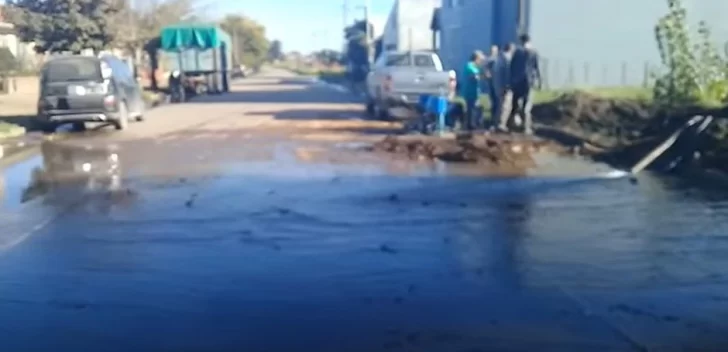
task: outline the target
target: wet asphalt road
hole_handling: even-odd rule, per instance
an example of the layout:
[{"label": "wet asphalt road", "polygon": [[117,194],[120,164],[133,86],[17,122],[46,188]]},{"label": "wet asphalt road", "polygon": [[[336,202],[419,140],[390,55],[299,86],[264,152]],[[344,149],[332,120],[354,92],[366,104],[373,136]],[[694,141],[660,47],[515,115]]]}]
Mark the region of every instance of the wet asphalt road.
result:
[{"label": "wet asphalt road", "polygon": [[92,133],[62,143],[2,171],[4,187],[0,225],[0,351],[617,351],[719,351],[727,349],[728,307],[728,213],[725,193],[717,190],[706,191],[645,175],[637,185],[587,174],[505,179],[447,176],[441,168],[412,166],[357,154],[338,144],[345,120],[361,118],[361,106],[346,94],[324,86],[298,80],[262,78],[242,82],[232,94],[151,111],[148,121],[122,133]]}]

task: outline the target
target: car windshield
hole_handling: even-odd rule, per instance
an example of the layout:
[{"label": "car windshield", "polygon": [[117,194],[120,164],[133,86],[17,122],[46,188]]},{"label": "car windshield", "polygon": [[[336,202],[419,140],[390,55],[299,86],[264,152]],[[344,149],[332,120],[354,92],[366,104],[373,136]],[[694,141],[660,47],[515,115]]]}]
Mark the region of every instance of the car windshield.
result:
[{"label": "car windshield", "polygon": [[86,58],[80,58],[78,59],[66,59],[49,62],[46,67],[45,72],[45,79],[50,82],[79,81],[102,81],[102,75],[100,67],[97,61]]},{"label": "car windshield", "polygon": [[387,60],[387,66],[394,67],[410,66],[419,67],[434,67],[435,65],[434,61],[431,54],[398,54],[390,56]]}]

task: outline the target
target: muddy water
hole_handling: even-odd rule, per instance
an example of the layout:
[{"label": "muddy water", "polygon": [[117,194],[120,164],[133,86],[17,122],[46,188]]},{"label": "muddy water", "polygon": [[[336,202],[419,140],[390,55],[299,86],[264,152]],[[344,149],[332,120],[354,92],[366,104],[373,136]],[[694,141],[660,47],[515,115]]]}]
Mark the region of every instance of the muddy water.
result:
[{"label": "muddy water", "polygon": [[5,245],[0,250],[0,347],[4,350],[119,350],[384,351],[395,350],[440,351],[515,350],[519,351],[626,350],[727,346],[728,288],[727,198],[717,191],[705,192],[645,175],[636,185],[624,179],[605,179],[580,162],[564,168],[583,168],[584,173],[568,177],[552,171],[534,177],[489,179],[451,175],[427,167],[396,176],[375,164],[335,165],[304,163],[282,156],[276,161],[228,162],[201,172],[172,177],[138,171],[128,154],[121,184],[96,188],[108,174],[97,173],[47,187],[47,192],[21,205],[16,201],[23,177],[37,160],[6,170],[3,214],[15,224],[14,231],[3,231]]}]

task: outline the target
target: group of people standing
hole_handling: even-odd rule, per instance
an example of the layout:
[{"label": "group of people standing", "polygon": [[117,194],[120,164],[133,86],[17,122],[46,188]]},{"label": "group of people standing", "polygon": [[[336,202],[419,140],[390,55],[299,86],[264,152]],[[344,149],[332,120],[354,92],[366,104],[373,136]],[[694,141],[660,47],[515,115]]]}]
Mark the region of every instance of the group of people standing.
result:
[{"label": "group of people standing", "polygon": [[493,45],[489,56],[484,55],[481,51],[475,51],[466,65],[461,76],[460,89],[460,94],[465,101],[466,116],[465,127],[471,130],[478,128],[482,125],[482,116],[478,108],[479,98],[484,89],[487,93],[490,101],[492,123],[491,127],[506,133],[510,130],[509,122],[517,117],[522,119],[523,132],[528,135],[533,133],[531,110],[532,104],[532,89],[541,89],[541,76],[538,62],[539,58],[536,50],[532,47],[530,37],[525,33],[519,37],[520,45],[516,46],[511,43],[506,44],[500,47]]}]

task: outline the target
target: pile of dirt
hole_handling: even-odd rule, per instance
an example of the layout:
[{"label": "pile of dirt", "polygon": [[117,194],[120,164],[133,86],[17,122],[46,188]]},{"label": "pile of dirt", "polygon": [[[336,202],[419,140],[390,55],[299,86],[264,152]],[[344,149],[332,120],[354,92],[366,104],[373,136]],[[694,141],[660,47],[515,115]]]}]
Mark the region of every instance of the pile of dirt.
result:
[{"label": "pile of dirt", "polygon": [[642,137],[642,132],[651,122],[652,113],[650,105],[646,102],[626,99],[608,99],[582,92],[575,92],[562,95],[555,100],[534,106],[533,110],[534,122],[538,125],[561,129],[579,136],[597,145],[608,148],[629,143]]},{"label": "pile of dirt", "polygon": [[672,150],[656,161],[654,166],[668,165],[676,159],[675,155],[692,155],[696,149],[701,158],[690,164],[702,168],[728,170],[728,107],[708,108],[700,106],[685,106],[678,108],[667,108],[657,109],[648,102],[635,99],[624,99],[604,98],[584,92],[574,92],[563,95],[552,101],[534,106],[533,112],[534,120],[538,127],[549,132],[557,131],[561,134],[568,134],[588,145],[596,146],[599,151],[590,155],[601,161],[620,166],[630,166],[638,161],[695,115],[709,115],[717,118],[711,129],[694,140],[681,143],[680,150]]},{"label": "pile of dirt", "polygon": [[372,150],[378,152],[383,152],[400,155],[413,160],[439,160],[454,163],[464,163],[477,164],[489,167],[512,169],[523,169],[533,167],[534,162],[531,156],[533,152],[546,148],[549,143],[541,140],[498,135],[480,135],[476,136],[467,135],[456,138],[441,138],[429,136],[388,136],[383,140],[373,145]]}]

